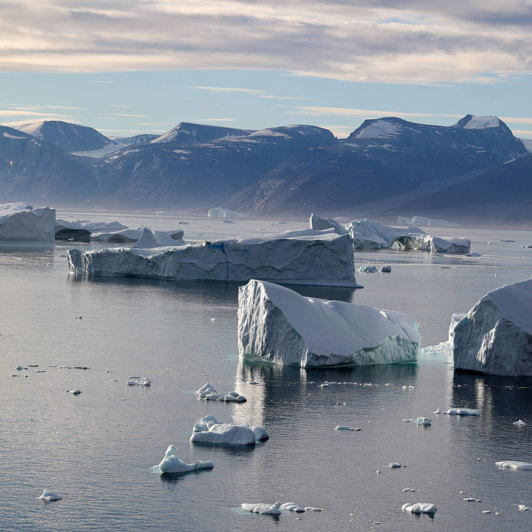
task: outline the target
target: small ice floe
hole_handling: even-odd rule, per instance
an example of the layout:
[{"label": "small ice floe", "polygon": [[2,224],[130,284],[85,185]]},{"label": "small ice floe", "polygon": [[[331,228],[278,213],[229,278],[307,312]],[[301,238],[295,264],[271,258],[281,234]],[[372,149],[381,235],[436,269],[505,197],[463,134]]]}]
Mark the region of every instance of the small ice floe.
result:
[{"label": "small ice floe", "polygon": [[50,502],[60,500],[63,498],[55,493],[45,489],[43,489],[43,492],[39,498],[38,496],[39,499],[44,501],[46,502]]},{"label": "small ice floe", "polygon": [[444,414],[462,416],[478,416],[479,414],[479,410],[475,409],[465,408],[451,408],[449,409],[440,413]]},{"label": "small ice floe", "polygon": [[462,501],[467,502],[476,502],[481,503],[482,501],[472,497],[467,497],[462,499],[464,500]]},{"label": "small ice floe", "polygon": [[518,421],[514,422],[513,423],[514,426],[519,426],[517,427],[525,426],[526,424],[525,422],[520,419]]},{"label": "small ice floe", "polygon": [[191,442],[215,445],[253,445],[258,441],[266,441],[269,437],[268,433],[263,427],[254,426],[234,425],[225,423],[221,423],[213,416],[206,416],[197,420],[193,427],[193,433],[190,439]]},{"label": "small ice floe", "polygon": [[410,385],[409,386],[403,385],[402,388],[402,390],[406,391],[409,390],[414,390],[415,388],[414,386]]},{"label": "small ice floe", "polygon": [[499,461],[495,463],[497,467],[502,469],[523,470],[532,470],[532,463],[521,461],[513,461]]},{"label": "small ice floe", "polygon": [[527,507],[527,506],[523,504],[519,504],[518,506],[518,510],[521,511],[529,511],[529,507]]},{"label": "small ice floe", "polygon": [[386,266],[382,266],[380,270],[383,273],[391,273],[391,265],[384,265]]},{"label": "small ice floe", "polygon": [[320,388],[330,387],[330,384],[326,382],[319,385]]},{"label": "small ice floe", "polygon": [[191,464],[187,464],[179,459],[176,455],[177,450],[175,445],[169,445],[166,451],[163,459],[158,465],[153,467],[155,470],[159,470],[161,474],[175,474],[208,469],[213,469],[214,465],[211,461],[197,461]]},{"label": "small ice floe", "polygon": [[77,366],[72,366],[72,369],[85,370],[91,369],[90,368],[86,366],[79,365]]},{"label": "small ice floe", "polygon": [[371,265],[364,265],[360,267],[359,266],[358,271],[365,273],[373,273],[377,272],[377,268],[375,266]]},{"label": "small ice floe", "polygon": [[82,320],[83,316],[82,318],[82,315],[74,315],[73,318],[75,319]]},{"label": "small ice floe", "polygon": [[235,391],[231,391],[226,394],[225,395],[217,392],[209,383],[205,383],[201,388],[196,391],[196,394],[199,399],[203,399],[209,401],[218,401],[233,402],[242,403],[247,401],[246,397],[239,394]]},{"label": "small ice floe", "polygon": [[416,491],[415,489],[411,488],[403,488],[402,491],[406,493],[408,492],[412,492],[412,493]]},{"label": "small ice floe", "polygon": [[394,469],[405,467],[407,466],[397,463],[389,463],[388,466],[389,468]]},{"label": "small ice floe", "polygon": [[242,503],[241,506],[243,510],[248,512],[260,514],[277,515],[281,515],[280,507],[280,503],[277,502],[273,504],[263,503]]},{"label": "small ice floe", "polygon": [[401,508],[402,511],[407,512],[418,515],[424,513],[433,516],[437,510],[437,508],[434,504],[430,503],[405,503]]},{"label": "small ice floe", "polygon": [[73,395],[77,395],[81,394],[81,390],[77,389],[73,389],[71,390],[67,390],[67,393],[69,393]]},{"label": "small ice floe", "polygon": [[141,377],[129,377],[129,378],[126,382],[128,386],[139,386],[150,387],[151,385],[151,381],[149,378]]},{"label": "small ice floe", "polygon": [[19,365],[14,368],[18,371],[23,371],[21,370],[27,369],[20,365]]},{"label": "small ice floe", "polygon": [[431,426],[431,420],[428,418],[422,417],[418,417],[415,421],[416,424],[424,426]]},{"label": "small ice floe", "polygon": [[485,514],[491,514],[491,510],[483,510],[482,513]]},{"label": "small ice floe", "polygon": [[432,413],[434,414],[439,414],[443,413],[438,407],[437,410]]},{"label": "small ice floe", "polygon": [[351,426],[347,426],[337,425],[335,428],[336,431],[354,431],[355,429],[355,428]]},{"label": "small ice floe", "polygon": [[291,511],[297,513],[301,513],[305,512],[305,508],[300,507],[300,506],[295,503],[291,502],[287,502],[279,506],[280,510]]},{"label": "small ice floe", "polygon": [[306,512],[307,511],[311,511],[318,512],[324,511],[322,510],[324,509],[317,507],[308,506],[304,508]]},{"label": "small ice floe", "polygon": [[211,317],[210,320],[212,322],[216,322],[217,321],[215,317]]}]

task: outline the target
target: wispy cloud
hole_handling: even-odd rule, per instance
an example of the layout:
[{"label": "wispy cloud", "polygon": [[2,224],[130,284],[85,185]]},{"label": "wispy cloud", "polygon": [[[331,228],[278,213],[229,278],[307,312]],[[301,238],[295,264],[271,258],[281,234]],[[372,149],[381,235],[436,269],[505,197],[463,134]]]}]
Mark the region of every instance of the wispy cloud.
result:
[{"label": "wispy cloud", "polygon": [[443,2],[427,2],[423,0],[359,0],[355,3],[344,0],[262,0],[256,3],[245,0],[189,0],[185,2],[170,0],[84,0],[81,7],[67,0],[20,0],[1,3],[0,32],[0,71],[92,72],[103,77],[90,83],[114,83],[104,73],[116,71],[168,69],[270,69],[289,71],[299,75],[309,75],[361,82],[415,83],[467,82],[493,83],[532,71],[532,2],[528,0],[447,0]]},{"label": "wispy cloud", "polygon": [[114,113],[110,116],[117,117],[122,117],[129,118],[127,117],[138,118],[145,118],[148,116],[143,114],[123,113]]},{"label": "wispy cloud", "polygon": [[267,91],[255,89],[236,87],[203,86],[191,86],[189,87],[182,87],[184,88],[217,93],[244,94],[264,99],[281,100],[291,100],[295,101],[302,100],[312,100],[313,98],[293,96],[279,95],[273,94]]},{"label": "wispy cloud", "polygon": [[514,135],[520,138],[527,139],[532,139],[532,130],[518,130],[514,129],[512,131]]},{"label": "wispy cloud", "polygon": [[237,119],[235,118],[195,118],[197,119],[192,119],[191,122],[208,123],[228,123],[237,121]]}]

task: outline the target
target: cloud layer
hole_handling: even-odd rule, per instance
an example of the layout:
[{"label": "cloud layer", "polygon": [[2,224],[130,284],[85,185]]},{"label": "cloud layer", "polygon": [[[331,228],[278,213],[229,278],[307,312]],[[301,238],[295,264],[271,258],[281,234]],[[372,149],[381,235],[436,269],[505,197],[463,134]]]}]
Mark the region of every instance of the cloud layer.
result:
[{"label": "cloud layer", "polygon": [[286,70],[294,73],[352,81],[402,83],[476,82],[487,83],[532,71],[532,0],[447,0],[443,2],[429,2],[418,0],[258,0],[254,2],[239,0],[101,0],[73,2],[65,0],[13,0],[0,3],[0,71],[103,72],[161,69],[266,69]]}]

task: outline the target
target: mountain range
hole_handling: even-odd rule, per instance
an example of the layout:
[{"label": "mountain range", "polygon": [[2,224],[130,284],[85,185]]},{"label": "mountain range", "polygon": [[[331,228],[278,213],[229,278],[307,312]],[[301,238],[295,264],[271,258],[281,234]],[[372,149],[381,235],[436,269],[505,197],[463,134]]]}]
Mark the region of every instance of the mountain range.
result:
[{"label": "mountain range", "polygon": [[112,139],[89,127],[57,121],[48,121],[11,127],[0,126],[0,202],[23,201],[73,208],[83,207],[145,210],[200,211],[219,206],[257,216],[299,217],[314,212],[353,218],[367,216],[387,220],[395,219],[397,215],[445,217],[464,223],[487,222],[532,225],[532,157],[525,146],[499,118],[467,115],[451,127],[419,124],[393,117],[367,120],[345,139],[337,139],[328,129],[307,125],[280,126],[256,131],[189,123],[182,123],[160,136],[148,134]]}]

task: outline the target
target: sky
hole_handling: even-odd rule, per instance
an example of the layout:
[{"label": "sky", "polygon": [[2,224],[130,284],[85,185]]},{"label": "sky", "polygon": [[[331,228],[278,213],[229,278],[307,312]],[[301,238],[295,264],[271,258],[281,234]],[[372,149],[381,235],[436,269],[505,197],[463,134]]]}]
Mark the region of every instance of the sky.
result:
[{"label": "sky", "polygon": [[57,119],[90,126],[111,137],[165,132],[182,121],[254,129],[290,124],[312,124],[327,128],[343,138],[367,119],[394,116],[421,123],[452,125],[466,114],[499,116],[520,138],[532,138],[532,0],[328,0],[84,0],[0,0],[0,123],[7,125]]}]

